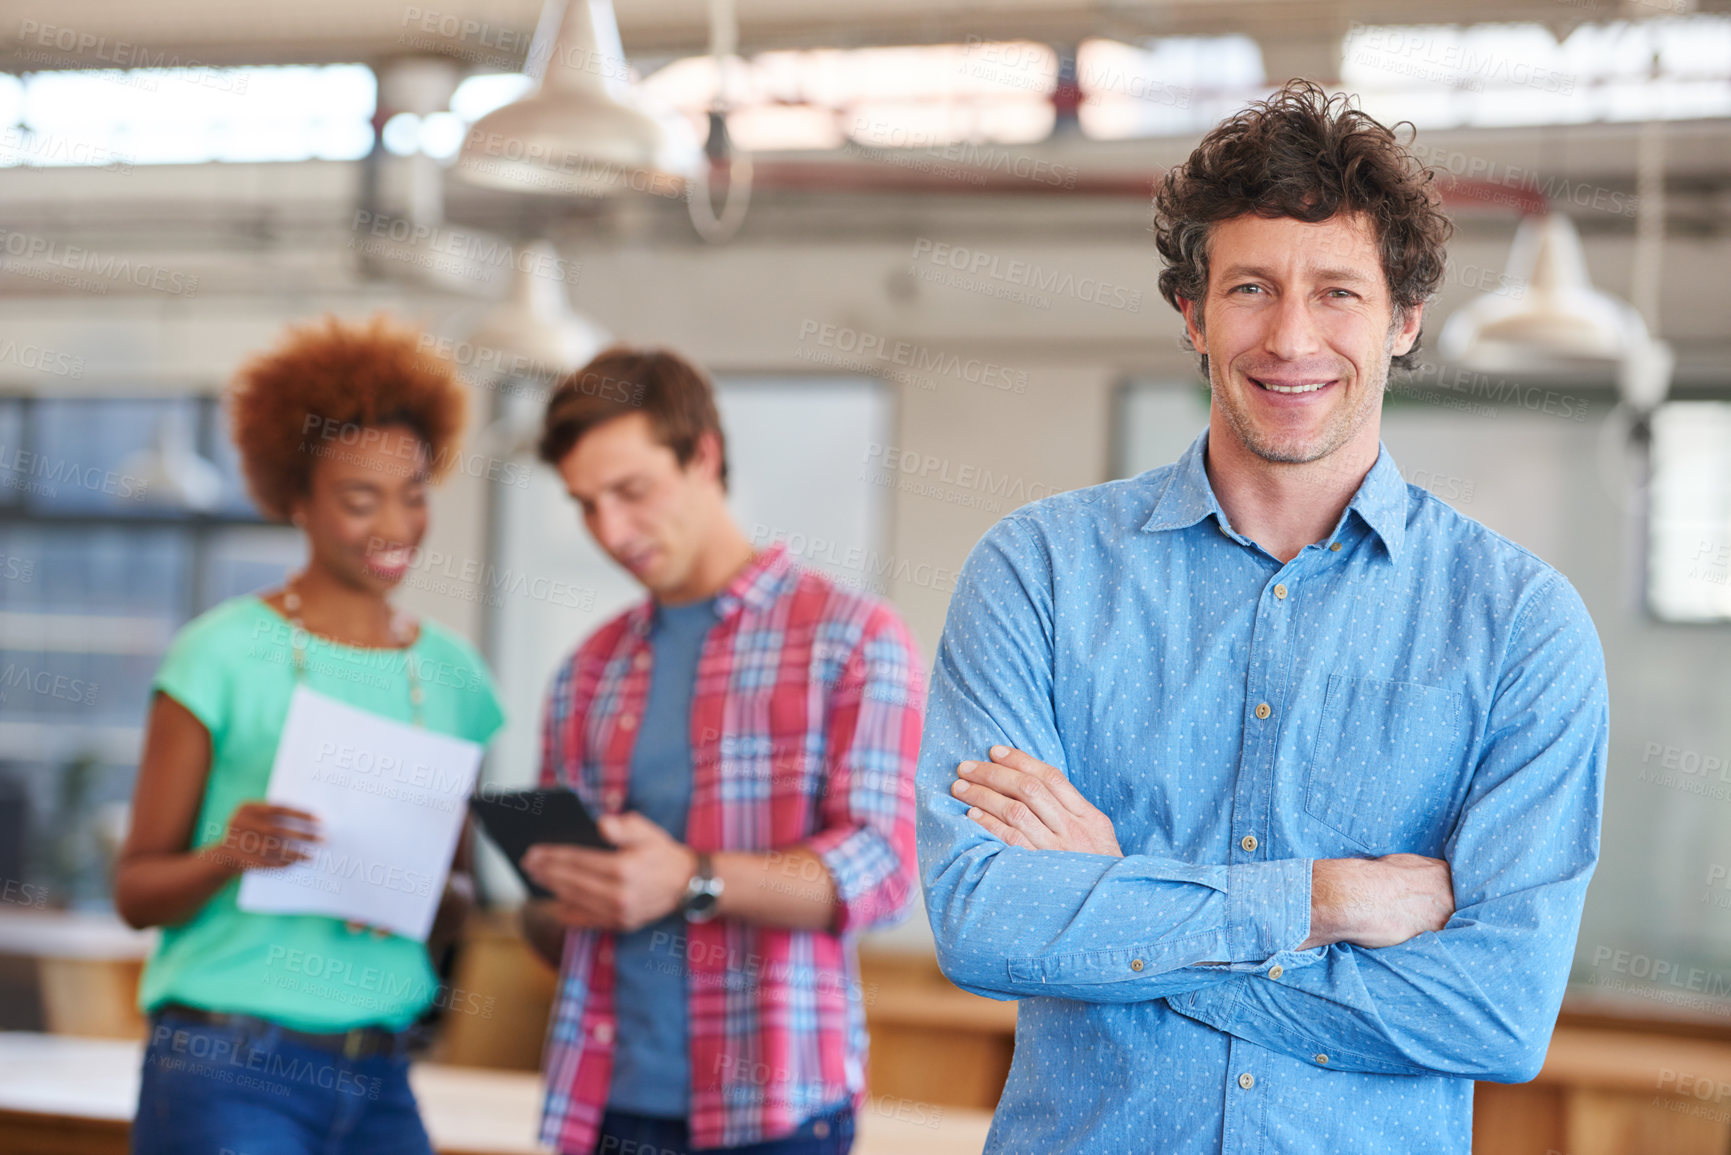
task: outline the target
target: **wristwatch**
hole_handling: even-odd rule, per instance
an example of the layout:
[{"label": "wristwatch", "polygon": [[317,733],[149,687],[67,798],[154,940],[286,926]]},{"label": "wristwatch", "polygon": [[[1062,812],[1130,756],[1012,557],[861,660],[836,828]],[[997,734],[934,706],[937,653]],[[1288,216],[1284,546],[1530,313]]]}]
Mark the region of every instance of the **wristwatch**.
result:
[{"label": "wristwatch", "polygon": [[680,907],[688,923],[705,923],[716,917],[723,888],[723,880],[715,875],[711,856],[703,852],[696,852],[697,866],[688,884]]}]

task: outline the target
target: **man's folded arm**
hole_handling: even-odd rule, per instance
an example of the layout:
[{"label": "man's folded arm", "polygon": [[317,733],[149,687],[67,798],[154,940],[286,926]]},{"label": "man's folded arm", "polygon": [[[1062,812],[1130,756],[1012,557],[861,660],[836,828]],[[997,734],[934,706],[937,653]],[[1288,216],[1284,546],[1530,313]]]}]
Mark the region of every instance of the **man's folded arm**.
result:
[{"label": "man's folded arm", "polygon": [[972,551],[956,585],[934,670],[917,780],[921,875],[940,966],[951,980],[966,990],[997,998],[1054,997],[1097,1002],[1140,1002],[1218,984],[1303,941],[1309,933],[1311,860],[1297,859],[1239,865],[1197,865],[1149,855],[1110,856],[1008,847],[966,816],[967,806],[949,793],[959,761],[984,759],[993,744],[1008,744],[1068,773],[1069,765],[1057,732],[1052,703],[1052,584],[1048,556],[1034,529],[1014,516],[998,523]]},{"label": "man's folded arm", "polygon": [[1341,943],[1286,959],[1278,980],[1261,971],[1168,1001],[1180,1013],[1261,1046],[1331,1069],[1400,1074],[1441,1074],[1505,1082],[1530,1080],[1543,1063],[1575,946],[1584,895],[1598,856],[1608,718],[1602,651],[1585,608],[1567,583],[1557,579],[1534,596],[1515,629],[1463,814],[1444,850],[1453,874],[1456,912],[1443,929],[1375,950]]}]

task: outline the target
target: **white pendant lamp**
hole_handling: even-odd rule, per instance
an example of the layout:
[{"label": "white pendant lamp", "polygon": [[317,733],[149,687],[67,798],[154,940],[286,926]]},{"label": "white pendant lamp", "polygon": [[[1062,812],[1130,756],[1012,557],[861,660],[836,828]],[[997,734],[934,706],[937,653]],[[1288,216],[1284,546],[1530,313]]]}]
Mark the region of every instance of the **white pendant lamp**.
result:
[{"label": "white pendant lamp", "polygon": [[[540,82],[528,95],[481,118],[470,129],[453,169],[466,181],[503,190],[592,197],[630,191],[676,196],[686,178],[696,172],[701,155],[695,142],[679,122],[655,118],[634,103],[611,0],[548,0],[542,27],[557,19],[558,27]],[[531,49],[531,66],[539,53]]]},{"label": "white pendant lamp", "polygon": [[468,344],[486,352],[475,359],[493,367],[496,380],[517,380],[527,387],[497,389],[500,400],[497,418],[480,433],[479,443],[487,452],[505,456],[532,453],[547,397],[557,378],[586,364],[612,339],[604,328],[568,307],[562,278],[551,274],[562,267],[551,244],[541,241],[521,248],[515,255],[511,285],[506,297],[486,313],[468,337]]},{"label": "white pendant lamp", "polygon": [[522,358],[539,375],[568,372],[586,363],[610,338],[603,328],[569,308],[560,271],[566,267],[549,242],[539,241],[515,250],[510,285],[506,297],[486,312],[468,339],[473,345]]},{"label": "white pendant lamp", "polygon": [[1506,269],[1505,284],[1526,287],[1521,294],[1484,294],[1449,317],[1438,339],[1439,353],[1448,360],[1488,372],[1513,372],[1584,367],[1581,363],[1620,362],[1643,355],[1652,343],[1644,320],[1630,304],[1593,287],[1588,277],[1580,237],[1565,214],[1555,212],[1527,217],[1520,221]]}]

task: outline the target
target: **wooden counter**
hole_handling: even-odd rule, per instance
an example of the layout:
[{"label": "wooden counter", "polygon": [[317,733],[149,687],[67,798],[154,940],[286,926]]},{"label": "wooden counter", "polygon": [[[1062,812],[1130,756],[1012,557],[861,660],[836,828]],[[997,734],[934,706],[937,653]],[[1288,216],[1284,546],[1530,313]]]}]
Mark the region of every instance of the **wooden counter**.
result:
[{"label": "wooden counter", "polygon": [[1474,1155],[1540,1155],[1548,1151],[1577,1155],[1722,1155],[1731,1150],[1731,1043],[1628,1030],[1558,1025],[1542,1072],[1532,1083],[1520,1085],[1478,1083],[1475,1090]]},{"label": "wooden counter", "polygon": [[157,932],[132,930],[111,913],[0,909],[0,955],[22,960],[35,968],[36,992],[41,1004],[42,1024],[51,1033],[110,1038],[142,1038],[146,1025],[136,1006],[137,985],[144,961],[156,943]]},{"label": "wooden counter", "polygon": [[[136,1102],[142,1043],[17,1033],[0,1033],[0,1152],[39,1155],[126,1155],[129,1124]],[[429,1134],[439,1155],[531,1155],[547,1151],[535,1142],[542,1097],[539,1077],[526,1073],[417,1063],[410,1075]],[[990,1114],[877,1098],[860,1117],[856,1155],[978,1155],[983,1146]]]}]

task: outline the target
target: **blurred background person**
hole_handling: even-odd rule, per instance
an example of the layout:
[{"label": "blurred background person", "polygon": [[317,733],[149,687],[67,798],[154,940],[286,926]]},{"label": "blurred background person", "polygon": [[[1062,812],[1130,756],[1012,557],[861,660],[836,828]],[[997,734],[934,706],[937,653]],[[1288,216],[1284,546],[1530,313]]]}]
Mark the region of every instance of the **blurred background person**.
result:
[{"label": "blurred background person", "polygon": [[554,679],[545,709],[542,784],[572,786],[596,813],[615,852],[549,844],[530,848],[524,867],[554,897],[526,906],[528,936],[563,975],[545,1066],[549,1094],[542,1138],[565,1153],[732,1151],[754,1155],[842,1155],[852,1147],[856,1101],[863,1097],[866,1036],[855,936],[903,917],[914,886],[912,781],[923,705],[923,664],[900,617],[888,606],[793,564],[784,545],[755,548],[727,510],[728,454],[709,379],[695,366],[670,352],[613,347],[562,383],[549,401],[539,453],[560,475],[592,538],[650,594],[583,641]]},{"label": "blurred background person", "polygon": [[[381,716],[484,744],[504,721],[486,668],[471,646],[440,626],[399,613],[389,601],[428,529],[427,491],[461,436],[465,401],[448,365],[416,353],[416,333],[377,319],[363,326],[330,319],[300,328],[240,371],[230,392],[234,436],[254,499],[269,516],[288,520],[305,535],[309,560],[280,589],[226,600],[183,628],[158,670],[128,835],[115,873],[115,907],[132,926],[165,928],[140,982],[139,1001],[151,1025],[132,1143],[138,1155],[191,1151],[411,1153],[430,1150],[408,1082],[407,1028],[434,1000],[439,985],[426,944],[325,916],[251,913],[236,906],[241,876],[309,859],[318,841],[318,815],[263,802],[292,694],[299,684]],[[461,862],[447,880],[442,912],[448,923],[465,907],[471,883]]]}]

